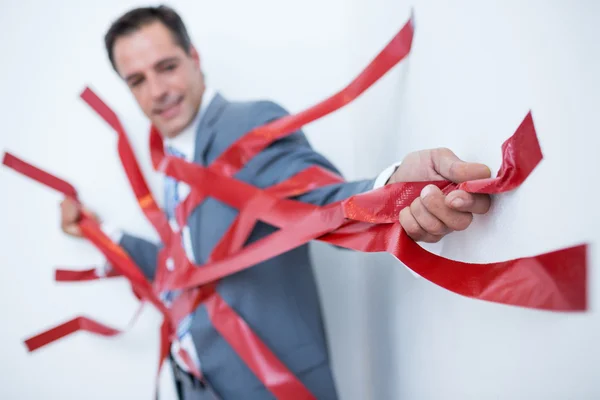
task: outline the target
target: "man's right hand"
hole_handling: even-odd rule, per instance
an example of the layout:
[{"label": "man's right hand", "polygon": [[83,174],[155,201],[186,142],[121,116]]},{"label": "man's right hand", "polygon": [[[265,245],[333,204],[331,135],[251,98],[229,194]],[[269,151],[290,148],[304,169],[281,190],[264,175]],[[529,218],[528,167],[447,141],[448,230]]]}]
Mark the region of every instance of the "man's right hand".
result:
[{"label": "man's right hand", "polygon": [[76,237],[82,237],[81,231],[78,225],[82,215],[82,211],[84,211],[88,214],[92,215],[96,219],[98,218],[91,212],[85,208],[82,209],[81,205],[71,198],[67,197],[62,201],[60,205],[61,211],[61,228],[63,232],[71,236]]},{"label": "man's right hand", "polygon": [[[433,243],[437,242],[450,232],[464,230],[470,225],[473,219],[473,214],[484,214],[489,211],[491,203],[490,195],[468,193],[462,190],[455,190],[446,196],[436,185],[427,185],[411,205],[406,207],[400,212],[399,221],[406,232],[413,240]],[[460,159],[449,149],[441,148],[414,152],[408,155],[389,180],[388,184],[398,182],[411,182],[437,180],[447,180],[457,183],[473,180],[489,178],[491,174],[490,168],[482,164],[466,162]]]}]

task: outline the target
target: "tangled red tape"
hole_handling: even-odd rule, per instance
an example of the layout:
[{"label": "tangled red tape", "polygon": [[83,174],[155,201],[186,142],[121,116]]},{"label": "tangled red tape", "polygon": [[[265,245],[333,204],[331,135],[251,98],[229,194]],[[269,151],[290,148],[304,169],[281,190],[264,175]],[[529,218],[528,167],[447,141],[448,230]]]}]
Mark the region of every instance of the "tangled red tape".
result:
[{"label": "tangled red tape", "polygon": [[[154,169],[188,184],[192,189],[175,214],[182,227],[193,209],[209,196],[239,210],[238,216],[215,248],[205,265],[193,265],[185,254],[179,233],[174,231],[154,199],[140,170],[125,132],[116,114],[88,88],[80,96],[118,133],[118,152],[132,188],[145,215],[155,228],[164,245],[159,255],[156,278],[150,283],[125,251],[104,234],[95,220],[85,213],[79,224],[84,235],[107,257],[114,269],[107,277],[124,276],[142,302],[151,302],[164,316],[161,331],[159,371],[173,341],[178,323],[199,305],[204,304],[214,326],[268,390],[278,399],[311,399],[315,398],[260,339],[237,313],[225,302],[216,289],[219,280],[315,239],[343,247],[365,252],[389,252],[419,275],[443,288],[467,297],[521,307],[558,311],[581,311],[586,309],[586,277],[587,247],[582,245],[535,256],[485,264],[474,264],[450,260],[428,252],[408,237],[399,224],[399,212],[416,198],[425,185],[433,183],[447,193],[458,188],[469,192],[495,194],[510,191],[521,185],[543,158],[530,112],[502,147],[503,163],[496,177],[457,184],[448,181],[396,183],[322,207],[296,201],[291,198],[323,186],[344,181],[340,177],[318,167],[311,167],[276,185],[262,190],[234,178],[234,174],[264,148],[309,123],[339,109],[356,98],[410,53],[413,36],[413,25],[410,19],[396,36],[347,87],[324,101],[298,114],[285,117],[252,130],[228,148],[209,167],[202,167],[164,154],[161,137],[153,126],[150,133],[150,150]],[[26,340],[27,347],[32,351],[77,331],[82,330],[105,336],[113,336],[123,332],[81,316]],[[4,159],[5,165],[74,199],[78,196],[73,186],[7,153]],[[244,248],[244,243],[258,220],[282,229]],[[56,270],[56,281],[82,281],[100,279],[93,270],[83,271]],[[160,292],[183,288],[182,293],[168,309],[159,298]],[[199,380],[205,379],[182,348],[179,354]],[[167,259],[174,261],[174,269],[167,269]]]}]

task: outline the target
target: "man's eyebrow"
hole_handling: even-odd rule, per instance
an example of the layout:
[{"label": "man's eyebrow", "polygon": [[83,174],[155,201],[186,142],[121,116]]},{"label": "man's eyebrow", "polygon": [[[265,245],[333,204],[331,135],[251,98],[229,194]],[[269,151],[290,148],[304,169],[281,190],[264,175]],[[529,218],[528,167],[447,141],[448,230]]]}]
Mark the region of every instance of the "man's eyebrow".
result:
[{"label": "man's eyebrow", "polygon": [[140,76],[138,75],[142,75],[140,73],[136,72],[137,73],[133,73],[125,77],[125,81],[128,82],[134,78]]},{"label": "man's eyebrow", "polygon": [[178,61],[178,57],[174,57],[176,56],[167,58],[161,60],[155,64],[155,68],[158,67],[162,66],[165,64],[172,63],[170,62]]},{"label": "man's eyebrow", "polygon": [[[161,60],[156,63],[155,62],[154,68],[160,67],[172,62],[178,61],[178,58],[174,56],[175,57],[169,57]],[[129,82],[132,79],[140,75],[140,73],[136,72],[125,77],[125,81]]]}]

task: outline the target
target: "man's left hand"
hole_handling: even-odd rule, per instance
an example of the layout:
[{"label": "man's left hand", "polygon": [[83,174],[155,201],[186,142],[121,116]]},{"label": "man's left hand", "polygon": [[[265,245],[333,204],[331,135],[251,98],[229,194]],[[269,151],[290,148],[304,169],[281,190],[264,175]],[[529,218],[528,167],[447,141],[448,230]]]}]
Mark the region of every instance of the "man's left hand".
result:
[{"label": "man's left hand", "polygon": [[[450,232],[464,230],[471,224],[474,214],[484,214],[489,210],[491,201],[490,196],[485,194],[473,194],[460,190],[455,190],[445,196],[436,185],[428,185],[422,191],[419,197],[414,200],[410,206],[402,210],[400,214],[400,223],[412,240],[433,243],[438,241]],[[443,180],[447,180],[457,183],[479,179],[490,178],[491,170],[483,164],[463,162],[449,149],[442,148],[415,152],[408,155],[390,178],[387,183]]]}]

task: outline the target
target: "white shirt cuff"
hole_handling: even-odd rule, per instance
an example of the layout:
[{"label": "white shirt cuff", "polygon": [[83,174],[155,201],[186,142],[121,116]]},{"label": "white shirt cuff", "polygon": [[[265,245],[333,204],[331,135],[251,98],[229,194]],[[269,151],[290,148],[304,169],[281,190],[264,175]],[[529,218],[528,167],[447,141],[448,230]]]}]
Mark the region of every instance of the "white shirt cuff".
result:
[{"label": "white shirt cuff", "polygon": [[386,183],[390,178],[401,163],[402,162],[396,162],[385,169],[378,175],[374,183],[373,189],[378,189],[384,186],[385,186]]},{"label": "white shirt cuff", "polygon": [[[401,162],[397,162],[389,166],[378,175],[374,183],[373,190],[378,189],[384,186],[394,173],[399,166],[400,166]],[[416,278],[420,278],[420,275],[415,272],[409,268],[405,266],[406,269]]]},{"label": "white shirt cuff", "polygon": [[95,267],[95,273],[97,277],[103,278],[107,276],[108,274],[112,269],[111,263],[105,262]]},{"label": "white shirt cuff", "polygon": [[119,229],[107,223],[102,223],[100,226],[101,230],[114,242],[118,244],[122,238],[123,236],[123,232]]}]

